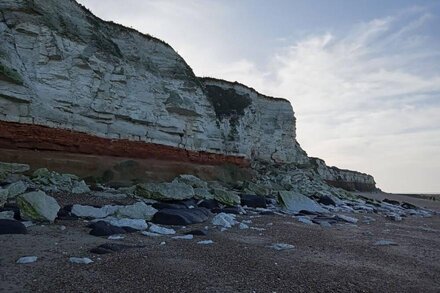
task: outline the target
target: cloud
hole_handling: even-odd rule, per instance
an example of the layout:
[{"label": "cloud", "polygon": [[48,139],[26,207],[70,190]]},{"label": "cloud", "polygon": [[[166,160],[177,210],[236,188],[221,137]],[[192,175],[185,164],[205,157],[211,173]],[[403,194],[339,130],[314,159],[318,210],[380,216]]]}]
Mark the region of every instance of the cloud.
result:
[{"label": "cloud", "polygon": [[[151,34],[167,41],[185,58],[198,76],[211,76],[244,83],[266,94],[288,98],[292,102],[297,118],[298,141],[310,155],[323,158],[331,165],[363,171],[374,175],[380,187],[387,191],[400,192],[440,192],[440,180],[433,174],[440,174],[440,44],[432,31],[439,16],[432,10],[421,7],[412,7],[388,16],[353,25],[349,31],[332,30],[322,33],[305,33],[301,31],[300,37],[274,35],[272,40],[269,35],[263,45],[258,31],[246,26],[239,8],[235,2],[189,0],[183,5],[179,0],[143,1],[130,0],[122,6],[119,1],[106,1],[106,5],[101,5],[99,1],[84,0],[80,1],[101,17],[113,20]],[[264,59],[253,51],[259,52],[264,48]],[[250,45],[244,43],[255,40],[259,42]]]}]

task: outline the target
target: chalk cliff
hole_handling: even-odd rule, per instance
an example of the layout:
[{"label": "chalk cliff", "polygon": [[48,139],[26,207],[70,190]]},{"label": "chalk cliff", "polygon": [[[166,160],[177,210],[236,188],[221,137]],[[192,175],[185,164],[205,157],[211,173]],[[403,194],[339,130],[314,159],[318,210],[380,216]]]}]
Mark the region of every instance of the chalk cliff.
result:
[{"label": "chalk cliff", "polygon": [[[212,163],[231,163],[243,166],[254,160],[275,163],[310,165],[311,161],[296,140],[294,111],[287,100],[265,96],[246,86],[215,79],[196,77],[186,62],[167,44],[160,40],[114,23],[102,21],[73,0],[2,0],[0,7],[0,148],[22,148],[146,158],[153,156],[160,158]],[[364,174],[327,168],[323,162],[316,165],[317,171],[331,184],[335,178],[374,185],[373,179]]]}]

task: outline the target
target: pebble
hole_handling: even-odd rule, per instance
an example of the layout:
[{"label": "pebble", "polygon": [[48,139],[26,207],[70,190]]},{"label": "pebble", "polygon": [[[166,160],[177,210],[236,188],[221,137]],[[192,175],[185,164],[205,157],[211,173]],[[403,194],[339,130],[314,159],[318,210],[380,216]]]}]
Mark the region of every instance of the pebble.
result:
[{"label": "pebble", "polygon": [[141,234],[145,236],[154,237],[159,237],[164,235],[162,234],[156,233],[147,231],[142,231]]},{"label": "pebble", "polygon": [[276,251],[287,250],[294,249],[295,247],[294,245],[283,243],[275,243],[270,246],[273,249],[278,250]]},{"label": "pebble", "polygon": [[37,261],[38,257],[36,256],[24,256],[26,257],[21,257],[15,262],[18,264],[27,264],[32,263]]},{"label": "pebble", "polygon": [[239,225],[239,229],[244,230],[245,229],[249,229],[249,226],[248,225],[244,223],[240,223]]},{"label": "pebble", "polygon": [[165,235],[171,235],[176,234],[176,231],[174,229],[162,227],[158,226],[159,225],[152,224],[149,229],[149,231],[155,233]]},{"label": "pebble", "polygon": [[70,257],[69,260],[70,263],[77,264],[89,264],[94,262],[89,258],[85,257],[84,258],[74,257]]},{"label": "pebble", "polygon": [[197,244],[206,245],[212,244],[215,242],[211,240],[201,240],[203,241],[198,241]]},{"label": "pebble", "polygon": [[160,245],[165,245],[167,243],[165,242],[161,242]]},{"label": "pebble", "polygon": [[191,240],[195,237],[191,234],[186,234],[188,235],[180,235],[172,237],[174,239],[189,240]]}]

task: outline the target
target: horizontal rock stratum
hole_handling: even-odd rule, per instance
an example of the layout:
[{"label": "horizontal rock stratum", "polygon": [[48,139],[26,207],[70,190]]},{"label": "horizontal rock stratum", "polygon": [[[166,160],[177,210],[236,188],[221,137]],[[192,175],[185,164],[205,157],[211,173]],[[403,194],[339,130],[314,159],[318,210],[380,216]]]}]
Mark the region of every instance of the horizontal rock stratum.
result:
[{"label": "horizontal rock stratum", "polygon": [[[313,163],[296,141],[295,116],[291,105],[287,100],[265,96],[244,85],[210,78],[198,78],[182,57],[177,54],[169,45],[160,40],[114,23],[101,20],[73,0],[2,0],[0,7],[0,148],[20,148],[139,158],[153,157],[172,160],[212,164],[232,163],[241,166],[248,166],[252,161],[304,165]],[[331,175],[328,181],[358,182],[367,183],[364,189],[374,188],[374,179],[369,175],[347,171],[339,177],[338,169],[328,169],[323,162],[319,166],[321,173]]]}]

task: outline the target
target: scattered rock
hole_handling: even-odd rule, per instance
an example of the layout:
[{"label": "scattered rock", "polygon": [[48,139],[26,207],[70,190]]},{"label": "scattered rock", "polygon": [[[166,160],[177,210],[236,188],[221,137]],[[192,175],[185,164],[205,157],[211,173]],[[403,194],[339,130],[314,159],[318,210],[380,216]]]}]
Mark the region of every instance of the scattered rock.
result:
[{"label": "scattered rock", "polygon": [[174,179],[173,182],[176,182],[183,183],[190,186],[194,188],[202,188],[207,189],[208,187],[208,183],[195,176],[191,175],[180,175]]},{"label": "scattered rock", "polygon": [[152,224],[149,229],[149,231],[157,234],[166,235],[171,235],[176,234],[176,231],[173,229],[169,228],[161,227],[157,225]]},{"label": "scattered rock", "polygon": [[71,191],[72,193],[77,194],[89,193],[91,191],[89,187],[87,185],[84,180],[80,181],[75,181],[71,184],[73,185]]},{"label": "scattered rock", "polygon": [[358,218],[357,220],[356,218],[343,215],[336,215],[335,219],[337,220],[344,221],[349,223],[356,224],[358,222]]},{"label": "scattered rock", "polygon": [[214,188],[216,189],[213,189],[214,198],[219,202],[229,206],[235,206],[240,204],[241,200],[239,196],[233,192],[222,189]]},{"label": "scattered rock", "polygon": [[126,206],[122,206],[117,209],[116,213],[115,213],[117,217],[137,219],[144,219],[148,221],[150,221],[153,217],[157,210],[151,206],[148,205],[143,202],[138,202],[134,204]]},{"label": "scattered rock", "polygon": [[194,188],[194,193],[195,193],[194,197],[197,199],[214,199],[214,195],[211,193],[210,193],[208,189],[204,188]]},{"label": "scattered rock", "polygon": [[311,219],[305,216],[299,216],[295,218],[297,219],[297,221],[302,223],[305,224],[309,225],[313,225],[313,222],[310,220]]},{"label": "scattered rock", "polygon": [[109,236],[117,234],[123,234],[127,232],[123,229],[123,228],[111,225],[110,223],[103,221],[100,221],[89,224],[91,225],[88,226],[92,228],[93,229],[90,231],[90,235],[97,236]]},{"label": "scattered rock", "polygon": [[115,213],[119,208],[119,206],[106,205],[102,207],[97,207],[74,204],[71,209],[71,213],[78,217],[91,218],[99,219],[100,218],[105,218]]},{"label": "scattered rock", "polygon": [[397,246],[398,244],[396,242],[388,240],[380,240],[376,241],[373,245],[378,246]]},{"label": "scattered rock", "polygon": [[147,231],[142,231],[141,234],[145,236],[154,237],[164,236],[162,235],[164,234],[160,234]]},{"label": "scattered rock", "polygon": [[235,219],[236,216],[232,214],[220,213],[219,212],[212,220],[212,224],[216,226],[220,226],[226,228],[230,228],[236,224],[238,223]]},{"label": "scattered rock", "polygon": [[167,225],[188,225],[197,223],[201,223],[205,221],[210,217],[210,213],[207,209],[201,208],[193,208],[191,209],[163,209],[159,211],[153,216],[152,221],[153,223]]},{"label": "scattered rock", "polygon": [[219,202],[214,199],[206,199],[208,200],[204,200],[199,203],[198,206],[201,207],[211,210],[220,207]]},{"label": "scattered rock", "polygon": [[8,192],[8,199],[11,199],[16,197],[21,194],[25,193],[27,189],[27,184],[26,184],[22,181],[18,181],[13,183],[12,183],[5,187],[7,188],[5,188]]},{"label": "scattered rock", "polygon": [[400,202],[398,201],[385,198],[383,201],[384,202],[388,203],[388,204],[400,206]]},{"label": "scattered rock", "polygon": [[386,215],[387,218],[394,221],[402,221],[402,217],[396,213],[390,213]]},{"label": "scattered rock", "polygon": [[4,211],[0,212],[0,219],[5,219],[14,220],[14,211]]},{"label": "scattered rock", "polygon": [[209,245],[214,243],[214,241],[210,240],[201,240],[203,241],[198,241],[197,244],[204,245]]},{"label": "scattered rock", "polygon": [[252,207],[257,208],[266,208],[267,206],[265,197],[258,195],[246,194],[242,194],[241,196],[240,194],[241,200],[241,204],[244,206]]},{"label": "scattered rock", "polygon": [[22,173],[26,172],[30,170],[30,166],[26,164],[9,163],[1,162],[0,163],[0,173],[13,174],[18,173]]},{"label": "scattered rock", "polygon": [[152,183],[138,184],[136,187],[135,194],[142,197],[151,199],[160,200],[178,200],[189,199],[195,196],[194,189],[190,186],[186,184],[177,182],[172,182],[170,183]]},{"label": "scattered rock", "polygon": [[294,245],[283,243],[275,243],[270,246],[273,249],[278,250],[276,251],[289,250],[294,249],[295,247]]},{"label": "scattered rock", "polygon": [[279,191],[279,195],[280,203],[284,205],[288,211],[294,213],[298,213],[303,211],[316,213],[314,212],[320,213],[324,212],[324,211],[319,204],[307,197],[299,193],[292,191]]},{"label": "scattered rock", "polygon": [[84,258],[74,257],[70,257],[69,260],[70,263],[77,264],[89,264],[94,262],[89,258],[85,257]]},{"label": "scattered rock", "polygon": [[123,228],[126,230],[129,229],[138,230],[143,231],[141,230],[146,230],[148,227],[148,225],[144,219],[133,219],[123,218],[121,219],[109,217],[101,220],[108,221],[111,225]]},{"label": "scattered rock", "polygon": [[138,248],[142,248],[146,246],[137,245],[139,246],[134,246],[116,243],[104,243],[106,244],[102,244],[97,247],[90,250],[91,253],[98,254],[106,254],[116,252],[121,252],[128,249]]},{"label": "scattered rock", "polygon": [[249,226],[248,225],[244,223],[240,223],[239,225],[239,229],[243,230],[248,229],[249,229]]},{"label": "scattered rock", "polygon": [[192,230],[188,232],[184,233],[186,234],[190,234],[196,236],[207,236],[208,234],[208,230],[206,229],[200,230],[201,229],[197,230]]},{"label": "scattered rock", "polygon": [[191,240],[195,237],[191,234],[186,234],[188,235],[183,235],[173,236],[172,239],[188,240]]},{"label": "scattered rock", "polygon": [[338,198],[335,196],[328,194],[327,194],[320,196],[320,198],[318,200],[319,203],[325,205],[331,205],[336,206],[342,204],[342,201]]},{"label": "scattered rock", "polygon": [[15,262],[18,264],[27,264],[36,262],[38,258],[37,256],[24,256],[26,257],[21,257]]},{"label": "scattered rock", "polygon": [[57,202],[53,197],[47,195],[41,191],[36,191],[23,194],[17,197],[17,203],[20,208],[21,216],[24,220],[43,221],[53,222],[57,216],[57,214],[60,209],[60,207]]}]

